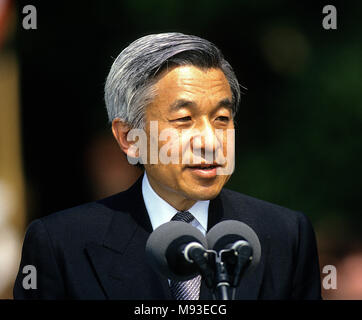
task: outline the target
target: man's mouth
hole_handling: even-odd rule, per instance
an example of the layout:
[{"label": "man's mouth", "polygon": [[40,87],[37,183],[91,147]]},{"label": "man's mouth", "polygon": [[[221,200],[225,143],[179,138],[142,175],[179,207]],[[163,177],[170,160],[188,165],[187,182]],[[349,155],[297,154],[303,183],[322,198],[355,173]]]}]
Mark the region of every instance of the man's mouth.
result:
[{"label": "man's mouth", "polygon": [[211,170],[215,168],[220,167],[220,165],[216,164],[200,164],[196,165],[189,165],[186,167],[193,169],[207,170]]},{"label": "man's mouth", "polygon": [[219,167],[222,167],[218,164],[214,163],[215,164],[195,164],[189,165],[185,168],[190,169],[192,174],[199,178],[215,178],[216,176],[217,170],[215,170]]}]

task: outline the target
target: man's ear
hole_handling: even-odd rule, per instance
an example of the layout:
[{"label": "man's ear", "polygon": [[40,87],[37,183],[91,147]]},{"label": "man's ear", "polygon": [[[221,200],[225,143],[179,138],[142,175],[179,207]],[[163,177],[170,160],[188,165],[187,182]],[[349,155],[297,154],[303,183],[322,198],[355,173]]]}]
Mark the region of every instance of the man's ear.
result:
[{"label": "man's ear", "polygon": [[133,148],[131,148],[132,144],[136,143],[133,141],[128,141],[127,138],[128,133],[131,129],[129,125],[120,119],[118,118],[117,118],[112,121],[112,130],[113,134],[119,145],[122,151],[129,157],[134,158],[138,158],[138,149],[137,151]]}]

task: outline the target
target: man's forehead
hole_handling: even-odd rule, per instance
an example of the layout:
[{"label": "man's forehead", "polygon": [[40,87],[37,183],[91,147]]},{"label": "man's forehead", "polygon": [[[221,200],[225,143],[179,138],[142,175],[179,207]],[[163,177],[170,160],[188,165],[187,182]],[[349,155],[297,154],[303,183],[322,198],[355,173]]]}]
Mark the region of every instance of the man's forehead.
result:
[{"label": "man's forehead", "polygon": [[[200,97],[205,94],[209,96],[214,95],[219,100],[231,99],[231,91],[230,86],[222,70],[217,68],[203,69],[193,66],[179,66],[165,72],[161,75],[155,86],[158,96],[165,96],[165,98],[170,98],[176,101],[175,102],[175,107],[179,107],[188,103],[187,101],[192,100],[195,95]],[[175,100],[180,100],[179,103]]]},{"label": "man's forehead", "polygon": [[190,65],[186,65],[184,66],[175,66],[171,68],[165,70],[159,75],[157,83],[162,83],[167,81],[176,85],[184,85],[191,84],[195,81],[203,81],[199,85],[209,86],[221,84],[228,83],[228,82],[223,72],[220,68],[201,68],[196,66]]}]

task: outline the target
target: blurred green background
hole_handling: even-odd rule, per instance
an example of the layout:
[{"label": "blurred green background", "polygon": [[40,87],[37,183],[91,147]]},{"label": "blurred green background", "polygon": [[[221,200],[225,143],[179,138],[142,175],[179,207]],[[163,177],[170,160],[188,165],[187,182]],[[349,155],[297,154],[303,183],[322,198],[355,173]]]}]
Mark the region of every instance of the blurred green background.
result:
[{"label": "blurred green background", "polygon": [[[360,245],[362,236],[361,193],[362,172],[360,168],[362,157],[361,139],[362,109],[361,81],[362,77],[362,3],[357,1],[263,1],[203,0],[199,1],[141,0],[108,1],[33,1],[38,13],[38,30],[25,30],[21,28],[21,7],[29,3],[25,1],[17,1],[18,27],[14,42],[20,62],[22,133],[25,173],[27,183],[28,221],[97,198],[86,164],[89,149],[96,138],[104,134],[111,139],[103,98],[103,86],[113,60],[130,42],[146,34],[170,31],[177,31],[201,36],[215,43],[222,51],[233,67],[241,84],[248,89],[243,97],[237,119],[237,158],[236,171],[227,186],[231,189],[306,213],[315,227],[321,252],[321,264],[332,263]],[[334,4],[337,9],[337,30],[324,30],[322,8],[328,4]]]}]

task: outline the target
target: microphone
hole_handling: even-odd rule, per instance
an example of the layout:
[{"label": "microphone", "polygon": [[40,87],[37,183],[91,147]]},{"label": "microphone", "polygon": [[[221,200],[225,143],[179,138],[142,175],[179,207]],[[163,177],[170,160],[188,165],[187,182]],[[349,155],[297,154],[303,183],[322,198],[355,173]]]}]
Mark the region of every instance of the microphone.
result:
[{"label": "microphone", "polygon": [[235,296],[235,290],[244,274],[256,268],[260,260],[261,250],[259,239],[255,232],[249,226],[239,221],[229,220],[218,223],[208,232],[206,238],[198,229],[187,223],[179,221],[171,221],[160,226],[152,232],[147,241],[145,251],[147,261],[154,271],[170,279],[178,281],[187,281],[200,274],[208,288],[212,290],[214,299],[228,300],[228,289],[233,287],[232,300]]},{"label": "microphone", "polygon": [[172,221],[163,224],[154,230],[149,237],[146,244],[146,258],[153,269],[158,273],[170,279],[181,281],[190,280],[200,273],[200,270],[207,267],[207,254],[206,250],[207,246],[206,238],[197,228],[187,223],[179,221]]},{"label": "microphone", "polygon": [[250,271],[256,268],[260,260],[261,252],[261,248],[258,236],[256,234],[253,229],[244,223],[240,221],[232,220],[227,220],[221,222],[217,224],[208,232],[206,236],[209,247],[209,249],[212,249],[218,252],[224,249],[229,249],[238,250],[245,249],[249,246],[251,249],[252,256],[251,263],[249,267]]},{"label": "microphone", "polygon": [[[224,285],[236,288],[239,284],[242,276],[249,273],[254,270],[260,261],[261,251],[260,243],[258,237],[252,228],[242,222],[233,220],[227,220],[216,224],[207,234],[206,238],[210,249],[212,249],[219,253],[222,263],[219,275],[219,282],[223,281]],[[229,277],[222,275],[226,273]]]}]

